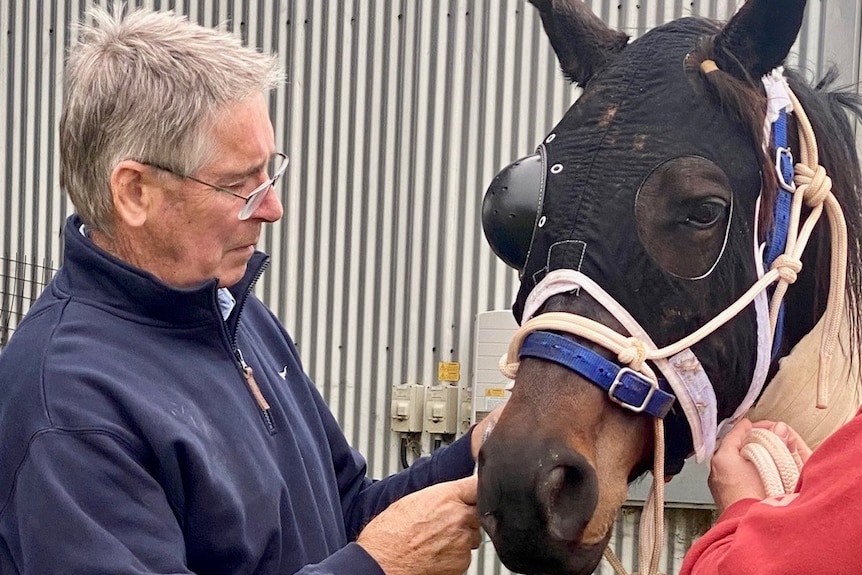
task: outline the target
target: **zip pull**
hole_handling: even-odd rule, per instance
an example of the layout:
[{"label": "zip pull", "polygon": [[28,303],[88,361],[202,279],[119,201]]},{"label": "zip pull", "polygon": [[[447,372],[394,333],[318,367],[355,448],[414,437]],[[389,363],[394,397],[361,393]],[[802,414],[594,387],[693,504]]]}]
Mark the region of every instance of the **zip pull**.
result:
[{"label": "zip pull", "polygon": [[235,354],[243,372],[244,378],[249,389],[263,415],[266,424],[270,432],[274,431],[275,427],[270,412],[270,406],[261,391],[254,377],[253,370],[245,361],[240,349],[236,347]]}]

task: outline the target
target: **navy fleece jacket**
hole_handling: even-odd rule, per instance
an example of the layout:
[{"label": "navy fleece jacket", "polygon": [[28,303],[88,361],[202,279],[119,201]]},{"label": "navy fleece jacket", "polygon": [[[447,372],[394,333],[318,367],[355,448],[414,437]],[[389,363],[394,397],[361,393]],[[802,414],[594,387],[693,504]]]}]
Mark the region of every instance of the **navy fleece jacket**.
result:
[{"label": "navy fleece jacket", "polygon": [[[49,575],[56,573],[106,574],[177,573],[240,574],[381,574],[378,564],[353,540],[366,522],[397,498],[428,485],[469,475],[473,469],[468,435],[403,472],[377,482],[367,479],[365,461],[348,443],[319,393],[304,373],[294,345],[276,318],[250,291],[265,267],[266,255],[255,254],[242,281],[230,289],[238,303],[226,323],[219,314],[216,281],[188,290],[171,289],[150,275],[107,254],[78,232],[80,221],[73,215],[65,227],[65,263],[0,354],[0,573]],[[247,386],[235,351],[239,349],[251,369],[270,410],[263,412]]]}]

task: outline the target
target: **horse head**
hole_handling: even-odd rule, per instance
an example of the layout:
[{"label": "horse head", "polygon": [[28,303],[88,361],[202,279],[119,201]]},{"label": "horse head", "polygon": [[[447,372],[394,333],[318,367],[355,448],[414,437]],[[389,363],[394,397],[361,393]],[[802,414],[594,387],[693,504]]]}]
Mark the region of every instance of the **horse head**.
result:
[{"label": "horse head", "polygon": [[[687,17],[655,28],[630,43],[627,35],[609,29],[579,0],[533,0],[565,75],[584,91],[532,156],[516,161],[497,176],[486,194],[483,221],[489,241],[502,259],[520,271],[521,285],[513,310],[519,323],[546,319],[540,331],[524,334],[516,347],[517,375],[507,407],[479,455],[479,506],[483,524],[507,568],[526,573],[591,573],[599,561],[630,482],[654,466],[657,432],[664,435],[665,472],[673,476],[692,453],[702,460],[710,455],[721,427],[743,416],[776,370],[779,360],[814,326],[824,309],[828,284],[818,270],[828,261],[829,230],[817,229],[811,239],[817,259],[799,274],[782,314],[784,329],[773,347],[766,292],[761,293],[683,351],[649,364],[641,347],[626,348],[626,341],[649,341],[652,350],[673,345],[699,330],[742,298],[764,276],[762,247],[775,223],[772,209],[782,181],[775,171],[776,153],[800,148],[793,129],[781,146],[763,138],[770,107],[762,78],[782,65],[799,32],[805,1],[749,0],[727,24]],[[820,157],[843,196],[851,230],[858,230],[858,169],[850,127],[833,97],[818,93],[789,72],[786,80],[811,112],[813,128],[827,130],[834,142],[823,144]],[[849,277],[858,279],[858,245],[851,241]],[[576,329],[566,329],[560,312],[578,317]],[[633,369],[620,365],[625,354]]]}]

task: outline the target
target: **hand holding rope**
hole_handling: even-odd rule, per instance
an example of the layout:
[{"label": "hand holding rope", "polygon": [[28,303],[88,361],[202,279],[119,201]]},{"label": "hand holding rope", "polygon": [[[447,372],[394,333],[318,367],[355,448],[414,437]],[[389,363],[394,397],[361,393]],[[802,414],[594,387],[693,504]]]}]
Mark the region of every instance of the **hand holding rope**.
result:
[{"label": "hand holding rope", "polygon": [[794,492],[804,462],[802,457],[797,453],[791,452],[786,443],[774,432],[764,428],[753,428],[749,433],[740,454],[757,468],[767,497],[773,497]]}]

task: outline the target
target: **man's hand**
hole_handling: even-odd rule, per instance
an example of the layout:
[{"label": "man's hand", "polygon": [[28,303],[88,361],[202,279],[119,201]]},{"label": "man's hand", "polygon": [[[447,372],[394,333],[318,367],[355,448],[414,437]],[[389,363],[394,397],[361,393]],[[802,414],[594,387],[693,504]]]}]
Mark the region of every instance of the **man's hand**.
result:
[{"label": "man's hand", "polygon": [[754,424],[747,419],[741,419],[721,441],[711,461],[711,470],[709,478],[709,486],[716,504],[720,513],[739,500],[750,498],[761,500],[766,498],[766,492],[761,477],[755,465],[743,457],[741,452],[750,431],[755,427],[769,430],[776,434],[787,446],[790,451],[800,462],[805,463],[812,452],[799,435],[783,422],[761,421]]},{"label": "man's hand", "polygon": [[360,533],[357,541],[378,563],[386,575],[460,575],[468,569],[471,558],[470,550],[478,547],[481,541],[480,522],[475,506],[476,502],[477,479],[476,475],[459,480],[437,484],[406,496],[398,500],[371,521]]}]

